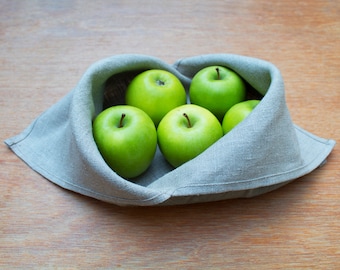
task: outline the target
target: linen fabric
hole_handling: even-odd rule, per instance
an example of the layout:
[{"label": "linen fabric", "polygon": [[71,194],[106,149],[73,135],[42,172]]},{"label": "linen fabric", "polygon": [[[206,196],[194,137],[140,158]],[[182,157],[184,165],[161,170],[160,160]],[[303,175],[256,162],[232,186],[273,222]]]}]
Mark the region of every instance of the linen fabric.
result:
[{"label": "linen fabric", "polygon": [[[293,123],[286,105],[283,79],[279,70],[272,64],[264,60],[232,54],[212,54],[190,57],[178,60],[172,66],[153,56],[134,54],[125,54],[113,56],[99,61],[89,67],[73,90],[37,118],[20,134],[4,141],[25,163],[49,180],[66,189],[107,202],[119,205],[133,205],[138,206],[183,204],[213,201],[235,198],[256,196],[276,189],[314,170],[323,163],[334,147],[336,141],[318,137],[304,130]],[[158,149],[150,168],[142,175],[134,179],[125,179],[116,174],[104,161],[95,143],[92,133],[92,121],[104,108],[118,104],[123,104],[126,87],[130,80],[139,72],[150,69],[164,69],[177,76],[188,90],[192,78],[200,69],[213,65],[220,65],[233,69],[245,80],[249,88],[263,99],[248,117],[199,156],[175,169],[168,164]]]}]

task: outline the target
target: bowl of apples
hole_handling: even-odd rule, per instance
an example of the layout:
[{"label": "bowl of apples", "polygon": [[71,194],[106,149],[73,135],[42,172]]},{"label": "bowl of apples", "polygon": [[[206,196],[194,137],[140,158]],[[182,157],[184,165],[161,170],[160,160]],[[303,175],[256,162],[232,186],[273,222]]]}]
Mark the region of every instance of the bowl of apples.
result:
[{"label": "bowl of apples", "polygon": [[269,62],[251,57],[229,54],[210,54],[184,58],[170,64],[152,56],[133,54],[111,56],[91,65],[71,92],[37,118],[20,134],[6,140],[6,144],[33,169],[51,181],[64,188],[101,200],[120,205],[168,205],[194,203],[257,196],[276,189],[303,175],[307,174],[322,164],[335,145],[334,140],[321,138],[304,130],[293,123],[286,105],[283,79],[278,68]]}]

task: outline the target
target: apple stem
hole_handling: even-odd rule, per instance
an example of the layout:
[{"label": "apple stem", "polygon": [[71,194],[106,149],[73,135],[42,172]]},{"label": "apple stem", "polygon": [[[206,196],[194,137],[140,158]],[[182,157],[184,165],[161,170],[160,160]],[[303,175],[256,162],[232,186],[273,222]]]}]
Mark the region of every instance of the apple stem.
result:
[{"label": "apple stem", "polygon": [[122,113],[121,118],[119,124],[119,128],[122,128],[123,126],[123,121],[126,115],[125,113]]},{"label": "apple stem", "polygon": [[158,80],[156,81],[158,85],[162,86],[165,85],[164,81],[160,80]]},{"label": "apple stem", "polygon": [[217,79],[220,80],[220,71],[218,67],[216,69],[217,75]]},{"label": "apple stem", "polygon": [[185,113],[183,113],[183,115],[187,120],[188,124],[188,128],[191,128],[192,126],[189,116]]}]

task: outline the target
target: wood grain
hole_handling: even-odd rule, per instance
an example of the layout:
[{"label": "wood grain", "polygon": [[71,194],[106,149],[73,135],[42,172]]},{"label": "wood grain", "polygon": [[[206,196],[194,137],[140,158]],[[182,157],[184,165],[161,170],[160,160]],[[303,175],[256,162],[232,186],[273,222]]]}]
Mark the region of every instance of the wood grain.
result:
[{"label": "wood grain", "polygon": [[[309,1],[270,1],[260,0],[230,1],[133,1],[76,1],[72,0],[22,1],[0,0],[0,83],[1,141],[19,133],[37,116],[69,92],[76,84],[89,65],[98,60],[114,54],[137,53],[152,55],[171,63],[182,57],[211,53],[234,53],[265,59],[280,67],[285,81],[287,103],[295,123],[319,136],[340,141],[340,54],[340,1],[313,0]],[[326,165],[284,187],[260,197],[174,207],[123,208],[101,202],[64,190],[48,181],[30,169],[2,143],[0,152],[0,269],[9,269],[184,269],[340,269],[340,153],[337,145],[329,157]]]}]

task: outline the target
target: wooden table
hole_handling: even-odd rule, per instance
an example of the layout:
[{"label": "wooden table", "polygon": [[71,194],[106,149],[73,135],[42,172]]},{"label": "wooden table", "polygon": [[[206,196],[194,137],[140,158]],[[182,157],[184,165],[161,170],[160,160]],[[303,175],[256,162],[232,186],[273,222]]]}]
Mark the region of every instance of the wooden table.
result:
[{"label": "wooden table", "polygon": [[[265,59],[279,67],[285,80],[287,104],[295,123],[318,136],[340,140],[340,1],[313,0],[309,1],[290,0],[284,1],[249,0],[241,1],[133,1],[75,1],[71,0],[49,1],[22,1],[0,0],[0,83],[1,141],[21,132],[33,119],[60,99],[73,88],[89,65],[98,60],[115,54],[128,53],[140,53],[156,56],[170,63],[182,57],[211,53],[233,53]],[[338,145],[332,152],[326,165],[280,189],[252,199],[237,199],[218,202],[171,207],[124,208],[106,203],[67,191],[51,183],[33,171],[3,144],[0,147],[0,269],[117,269],[302,269],[340,269],[340,153]]]}]

